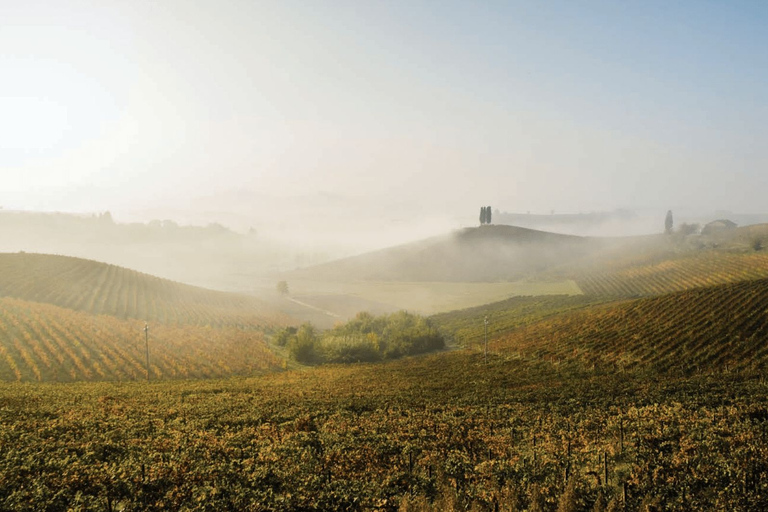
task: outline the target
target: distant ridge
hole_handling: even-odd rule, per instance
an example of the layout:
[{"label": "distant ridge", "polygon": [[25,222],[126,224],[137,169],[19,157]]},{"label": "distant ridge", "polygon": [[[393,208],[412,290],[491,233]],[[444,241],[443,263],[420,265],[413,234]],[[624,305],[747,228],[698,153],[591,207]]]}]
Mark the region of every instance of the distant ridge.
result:
[{"label": "distant ridge", "polygon": [[136,319],[159,322],[167,324],[272,326],[286,324],[288,319],[263,301],[243,295],[213,291],[171,281],[113,265],[73,257],[26,253],[0,253],[0,297],[11,297],[28,301],[45,303],[98,315],[108,315],[125,319]]},{"label": "distant ridge", "polygon": [[506,225],[487,225],[478,227],[461,229],[449,234],[373,252],[287,273],[285,277],[314,280],[345,281],[354,280],[389,281],[493,282],[518,280],[531,274],[562,263],[564,258],[572,259],[582,257],[603,246],[601,239],[565,235]]}]

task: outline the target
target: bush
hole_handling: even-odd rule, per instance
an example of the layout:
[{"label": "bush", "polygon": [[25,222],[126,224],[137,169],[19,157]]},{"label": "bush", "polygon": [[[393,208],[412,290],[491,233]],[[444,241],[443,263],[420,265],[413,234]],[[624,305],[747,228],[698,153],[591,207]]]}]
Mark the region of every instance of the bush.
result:
[{"label": "bush", "polygon": [[299,327],[295,338],[291,340],[288,346],[290,356],[297,361],[306,364],[314,363],[318,361],[318,356],[316,344],[317,338],[314,327],[310,323],[306,323]]},{"label": "bush", "polygon": [[690,235],[698,233],[700,229],[700,225],[696,223],[690,224],[684,223],[679,226],[678,231],[681,235],[687,236],[685,235]]},{"label": "bush", "polygon": [[278,344],[286,337],[291,357],[301,362],[338,363],[369,362],[423,353],[444,348],[445,340],[431,325],[427,318],[402,311],[386,316],[376,317],[366,312],[360,313],[347,323],[325,332],[322,336],[317,336],[311,324],[305,324],[297,331],[294,342],[286,328],[275,337]]},{"label": "bush", "polygon": [[280,330],[276,333],[274,340],[277,345],[283,347],[287,346],[296,336],[297,332],[297,327],[287,327]]}]

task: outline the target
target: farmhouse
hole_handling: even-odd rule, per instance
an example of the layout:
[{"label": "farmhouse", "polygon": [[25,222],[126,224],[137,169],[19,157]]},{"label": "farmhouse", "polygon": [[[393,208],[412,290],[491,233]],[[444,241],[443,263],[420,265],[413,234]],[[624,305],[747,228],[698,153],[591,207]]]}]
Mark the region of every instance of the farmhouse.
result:
[{"label": "farmhouse", "polygon": [[706,224],[702,230],[702,235],[707,235],[729,230],[735,229],[737,226],[737,224],[727,219],[719,219]]}]

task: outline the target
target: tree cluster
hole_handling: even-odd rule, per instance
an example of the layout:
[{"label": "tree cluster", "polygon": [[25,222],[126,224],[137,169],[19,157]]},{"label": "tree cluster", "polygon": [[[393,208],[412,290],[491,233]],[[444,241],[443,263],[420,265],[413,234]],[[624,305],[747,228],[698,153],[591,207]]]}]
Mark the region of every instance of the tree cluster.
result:
[{"label": "tree cluster", "polygon": [[397,358],[441,349],[445,347],[444,338],[430,323],[425,317],[401,311],[390,315],[376,317],[366,312],[358,313],[355,318],[344,324],[319,334],[311,324],[306,323],[298,328],[288,327],[278,332],[274,339],[277,344],[288,348],[290,357],[305,364],[370,362]]},{"label": "tree cluster", "polygon": [[481,207],[480,214],[480,221],[481,225],[486,224],[491,224],[492,216],[491,210],[491,206],[483,206],[485,207]]}]

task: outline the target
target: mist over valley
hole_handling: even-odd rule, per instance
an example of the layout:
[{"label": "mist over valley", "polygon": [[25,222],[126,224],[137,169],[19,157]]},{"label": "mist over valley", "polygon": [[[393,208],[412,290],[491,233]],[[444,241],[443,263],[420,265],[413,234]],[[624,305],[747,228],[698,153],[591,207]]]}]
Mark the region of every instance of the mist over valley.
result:
[{"label": "mist over valley", "polygon": [[538,511],[768,511],[768,143],[768,31],[768,6],[757,1],[628,3],[499,1],[198,1],[32,0],[0,3],[0,455],[0,510],[27,511]]}]

